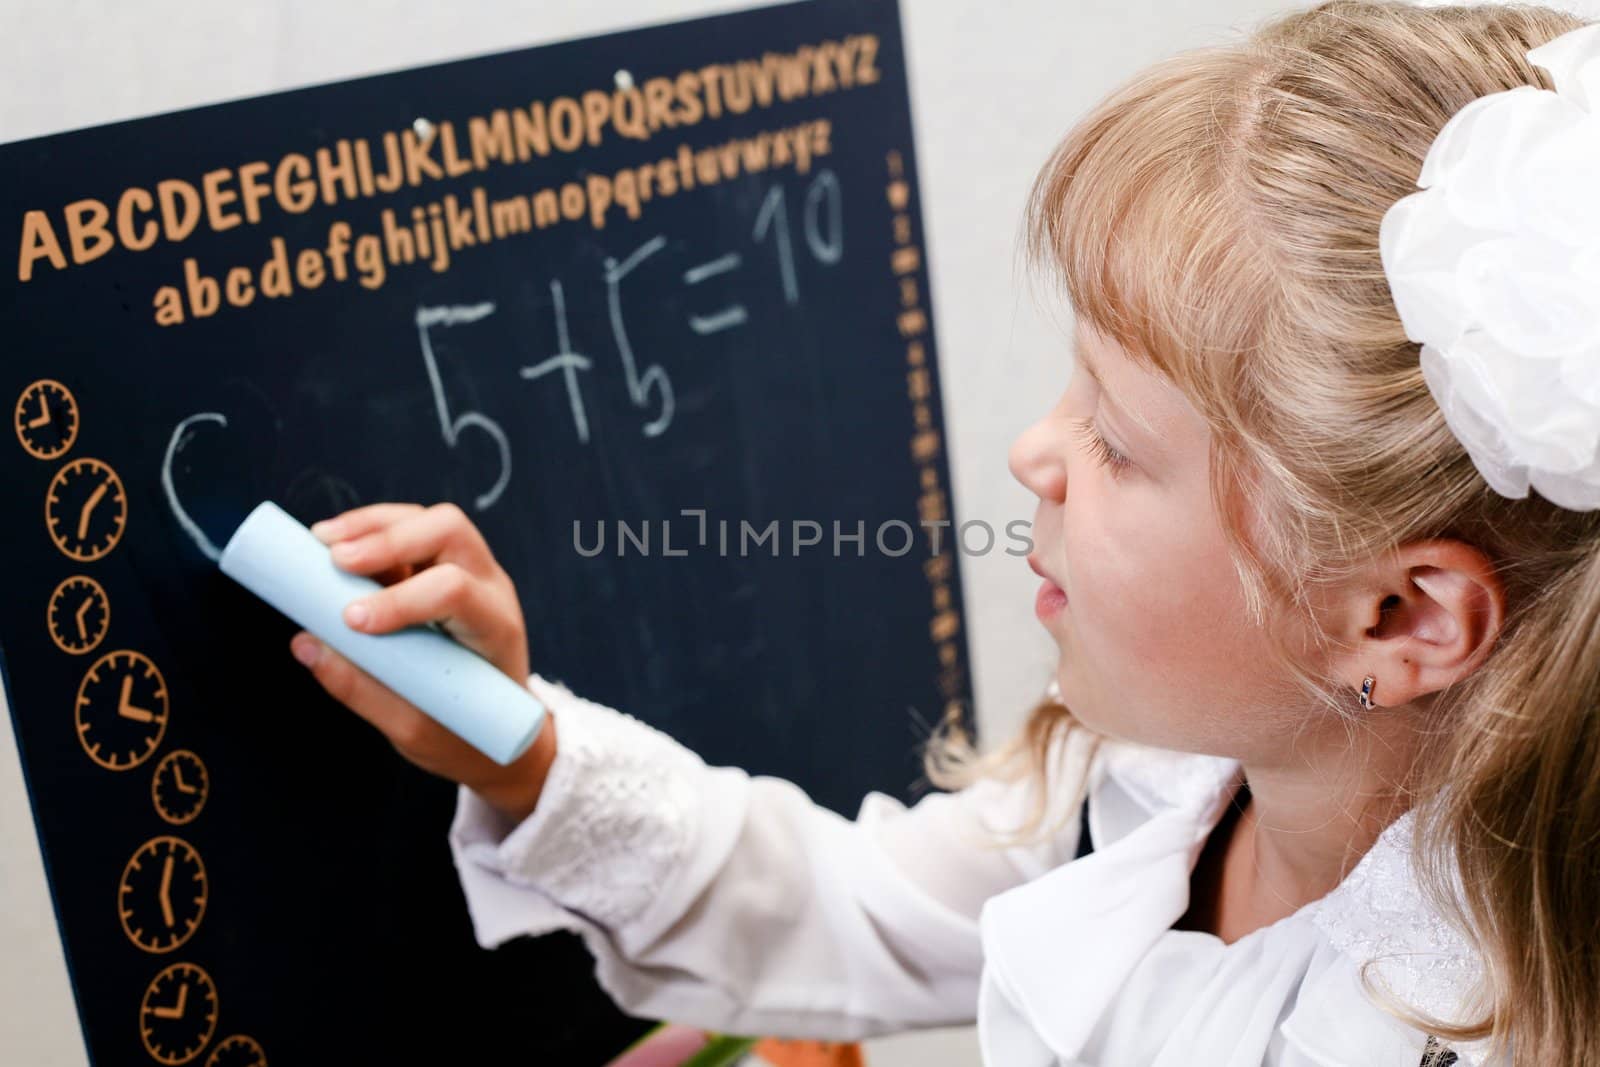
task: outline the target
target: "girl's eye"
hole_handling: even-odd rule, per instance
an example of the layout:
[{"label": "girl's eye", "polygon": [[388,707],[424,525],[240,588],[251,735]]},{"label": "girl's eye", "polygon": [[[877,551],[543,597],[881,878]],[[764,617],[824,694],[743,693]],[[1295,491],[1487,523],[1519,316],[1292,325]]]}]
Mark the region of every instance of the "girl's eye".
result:
[{"label": "girl's eye", "polygon": [[1097,462],[1110,468],[1114,475],[1119,475],[1132,465],[1131,460],[1108,443],[1095,426],[1092,418],[1085,417],[1071,420],[1079,438]]}]

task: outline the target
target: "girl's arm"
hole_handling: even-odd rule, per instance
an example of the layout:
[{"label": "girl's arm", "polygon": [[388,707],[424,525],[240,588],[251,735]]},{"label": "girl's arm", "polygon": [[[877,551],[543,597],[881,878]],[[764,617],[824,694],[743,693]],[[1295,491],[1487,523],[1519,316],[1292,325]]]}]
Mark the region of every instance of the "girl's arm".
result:
[{"label": "girl's arm", "polygon": [[[371,634],[434,621],[540,696],[550,713],[535,745],[514,764],[502,768],[308,634],[295,635],[292,648],[325,690],[379,729],[411,762],[461,784],[451,845],[480,943],[490,947],[514,936],[566,929],[580,933],[596,959],[599,981],[625,1010],[722,1031],[842,1040],[906,1028],[970,1021],[974,1015],[981,962],[977,919],[983,900],[1071,858],[1077,822],[1067,817],[1063,833],[1032,848],[998,848],[995,834],[1022,821],[1034,796],[1032,783],[983,782],[957,794],[932,794],[909,810],[884,794],[870,793],[853,821],[819,806],[791,782],[708,765],[662,732],[529,673],[526,633],[515,588],[460,508],[377,503],[313,526],[340,567],[376,577],[386,587],[346,608],[346,623]],[[1070,733],[1050,782],[1055,797],[1073,797],[1084,773],[1083,735]]]},{"label": "girl's arm", "polygon": [[[693,752],[642,722],[534,675],[529,682],[557,723],[557,753],[533,815],[518,823],[463,786],[450,840],[479,942],[489,948],[515,936],[565,929],[579,933],[596,959],[599,982],[628,1012],[728,1032],[846,1040],[911,1028],[970,1022],[974,1016],[981,963],[977,919],[983,900],[1071,858],[1078,823],[1030,848],[1000,848],[995,833],[1021,821],[1033,799],[1033,784],[985,781],[959,793],[930,795],[909,809],[882,793],[869,793],[854,821],[817,805],[792,782],[704,764]],[[1055,765],[1067,774],[1084,772],[1082,736],[1068,742]],[[1051,783],[1064,797],[1076,782]]]}]

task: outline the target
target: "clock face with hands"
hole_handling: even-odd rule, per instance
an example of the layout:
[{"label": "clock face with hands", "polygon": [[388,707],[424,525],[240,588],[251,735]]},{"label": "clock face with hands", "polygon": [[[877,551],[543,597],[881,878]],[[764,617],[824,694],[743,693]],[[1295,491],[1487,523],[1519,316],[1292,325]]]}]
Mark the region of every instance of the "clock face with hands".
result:
[{"label": "clock face with hands", "polygon": [[102,586],[93,579],[82,574],[65,578],[50,595],[47,611],[47,627],[55,646],[72,655],[86,654],[99,645],[108,631],[110,616],[108,598]]},{"label": "clock face with hands", "polygon": [[204,864],[193,846],[175,836],[165,835],[151,839],[138,849],[125,866],[118,886],[118,911],[123,930],[138,947],[149,953],[165,953],[182,945],[198,928],[205,911],[208,897],[208,886]]},{"label": "clock face with hands", "polygon": [[185,749],[178,749],[167,754],[157,765],[152,782],[152,794],[155,807],[161,818],[174,825],[182,825],[190,822],[198,816],[209,794],[209,777],[206,767],[197,754]]},{"label": "clock face with hands", "polygon": [[158,1062],[169,1067],[187,1063],[198,1057],[215,1032],[218,1018],[218,997],[214,982],[202,968],[187,962],[173,964],[159,972],[149,983],[139,1006],[139,1032],[146,1051]]},{"label": "clock face with hands", "polygon": [[46,521],[50,537],[62,553],[79,562],[90,562],[102,558],[114,549],[123,535],[127,519],[127,495],[120,477],[109,465],[97,459],[81,458],[65,464],[54,476],[48,488],[45,507]]},{"label": "clock face with hands", "polygon": [[69,451],[77,437],[79,426],[78,408],[72,394],[62,383],[48,379],[41,379],[30,384],[19,397],[14,412],[14,425],[19,441],[29,454],[40,460],[54,459]]},{"label": "clock face with hands", "polygon": [[164,735],[168,718],[168,692],[161,673],[147,656],[132,650],[118,650],[104,654],[89,668],[80,684],[75,707],[75,721],[80,742],[92,760],[104,768],[119,771],[138,766],[153,753]]}]

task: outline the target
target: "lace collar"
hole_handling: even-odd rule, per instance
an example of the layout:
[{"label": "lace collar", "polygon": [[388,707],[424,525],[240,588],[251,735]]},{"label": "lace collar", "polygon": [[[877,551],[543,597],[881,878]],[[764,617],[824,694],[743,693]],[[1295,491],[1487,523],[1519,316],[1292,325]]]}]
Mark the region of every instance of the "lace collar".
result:
[{"label": "lace collar", "polygon": [[[1415,817],[1410,811],[1390,825],[1347,877],[1330,894],[1304,909],[1339,952],[1362,966],[1371,960],[1370,975],[1379,991],[1427,1017],[1456,1021],[1464,1018],[1483,973],[1482,959],[1472,945],[1429,901],[1415,875],[1411,848]],[[1463,1066],[1482,1062],[1488,1041],[1452,1046]]]}]

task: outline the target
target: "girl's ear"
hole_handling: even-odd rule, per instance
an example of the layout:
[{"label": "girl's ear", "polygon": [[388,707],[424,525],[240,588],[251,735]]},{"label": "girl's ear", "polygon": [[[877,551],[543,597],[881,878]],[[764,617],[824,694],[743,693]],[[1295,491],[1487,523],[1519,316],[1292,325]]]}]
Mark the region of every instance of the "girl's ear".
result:
[{"label": "girl's ear", "polygon": [[1408,543],[1347,588],[1337,612],[1341,650],[1332,665],[1336,675],[1358,692],[1366,675],[1376,678],[1371,702],[1384,708],[1406,704],[1440,690],[1470,675],[1488,656],[1505,623],[1505,593],[1491,560],[1479,549],[1462,541],[1438,539]]}]

